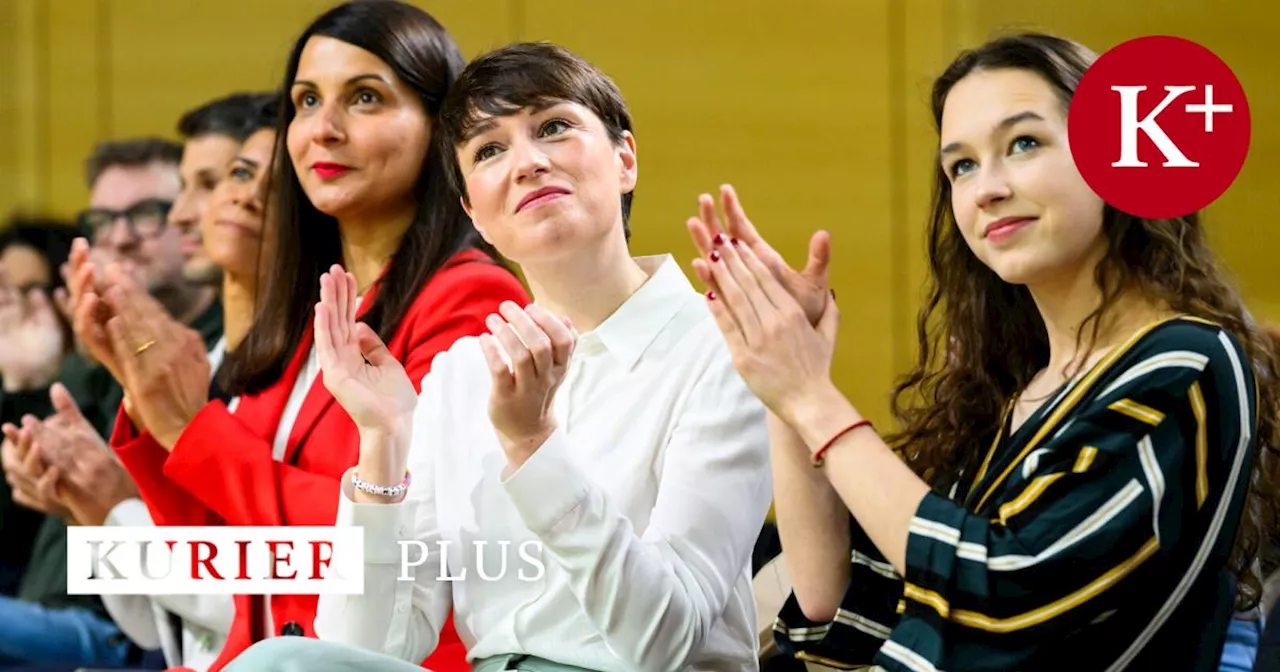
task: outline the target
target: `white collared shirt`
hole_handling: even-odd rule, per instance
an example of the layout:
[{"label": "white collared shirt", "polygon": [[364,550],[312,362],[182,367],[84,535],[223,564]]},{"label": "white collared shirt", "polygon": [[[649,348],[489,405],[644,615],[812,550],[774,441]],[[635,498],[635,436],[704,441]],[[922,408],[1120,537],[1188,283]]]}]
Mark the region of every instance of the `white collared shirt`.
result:
[{"label": "white collared shirt", "polygon": [[[450,609],[472,660],[503,654],[529,654],[594,670],[757,670],[757,633],[750,573],[751,553],[771,501],[765,410],[735,371],[721,334],[703,300],[669,256],[636,259],[651,278],[595,331],[581,335],[554,406],[559,428],[512,476],[502,480],[507,461],[488,416],[491,377],[477,339],[467,337],[436,358],[422,385],[408,461],[414,481],[400,504],[354,504],[346,478],[337,523],[365,528],[365,594],[322,595],[315,625],[318,635],[418,663],[434,649]],[[421,540],[431,550],[425,563],[407,570],[413,580],[399,581],[402,539]],[[438,542],[447,542],[447,562],[442,565]]]},{"label": "white collared shirt", "polygon": [[[103,602],[112,619],[129,638],[140,647],[149,650],[162,649],[167,665],[185,667],[201,672],[209,668],[222,650],[234,618],[235,608],[233,596],[216,594],[152,595],[108,595],[102,595]],[[154,522],[146,506],[140,498],[129,498],[112,507],[103,525],[132,527],[153,526]],[[169,613],[177,614],[182,620],[182,632],[174,632],[169,623]]]}]

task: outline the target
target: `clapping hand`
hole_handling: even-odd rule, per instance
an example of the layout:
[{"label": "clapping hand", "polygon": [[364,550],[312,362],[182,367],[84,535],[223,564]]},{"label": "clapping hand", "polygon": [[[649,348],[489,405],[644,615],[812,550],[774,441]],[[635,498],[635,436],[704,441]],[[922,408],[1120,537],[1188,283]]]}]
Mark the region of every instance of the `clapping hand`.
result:
[{"label": "clapping hand", "polygon": [[32,415],[22,417],[20,428],[10,423],[5,423],[0,429],[4,436],[3,445],[0,445],[0,464],[3,468],[15,502],[29,509],[72,520],[72,513],[60,501],[58,490],[60,475],[59,468],[46,465],[41,446],[34,440],[40,421]]},{"label": "clapping hand", "polygon": [[[762,258],[755,250],[764,249],[766,256],[776,254],[750,227],[730,187],[723,191],[728,218],[739,231],[751,230],[752,245],[743,240],[713,236],[704,257],[694,261],[694,268],[712,290],[708,295],[708,304],[733,356],[734,365],[749,387],[774,414],[790,423],[796,420],[791,412],[810,395],[824,393],[831,385],[830,372],[840,314],[828,291],[817,289],[826,286],[826,268],[830,257],[829,240],[823,233],[814,235],[808,268],[800,274],[785,267],[777,257]],[[714,209],[704,196],[702,220],[689,220],[696,241],[710,228],[707,223],[716,221]],[[810,311],[818,308],[816,322]]]},{"label": "clapping hand", "polygon": [[[405,472],[417,393],[403,365],[394,357],[371,327],[356,320],[358,308],[356,279],[335,264],[320,280],[320,302],[316,305],[314,323],[315,345],[323,383],[357,426],[361,437],[360,458],[356,473],[366,481],[392,486],[400,482]],[[355,493],[359,501],[365,501],[365,493]]]},{"label": "clapping hand", "polygon": [[555,395],[565,376],[578,336],[568,320],[558,318],[539,306],[531,305],[523,309],[509,300],[501,305],[498,314],[490,315],[486,322],[491,333],[480,336],[480,344],[492,376],[492,387],[489,410],[491,419],[512,469],[519,468],[546,440],[556,428],[553,404]]},{"label": "clapping hand", "polygon": [[[733,187],[725,184],[720,190],[726,225],[722,225],[713,198],[707,194],[699,196],[699,216],[688,220],[687,227],[701,254],[706,258],[714,249],[718,240],[722,243],[734,240],[749,247],[756,257],[764,263],[784,289],[799,302],[810,324],[817,325],[827,305],[830,293],[830,285],[827,272],[830,258],[830,235],[824,231],[815,232],[810,240],[808,260],[803,270],[797,271],[788,266],[783,257],[763,239],[745,213]],[[715,282],[705,261],[700,259],[692,263],[695,272],[703,282],[715,290]]]},{"label": "clapping hand", "polygon": [[60,486],[55,491],[59,503],[71,512],[76,522],[82,525],[102,525],[113,508],[124,500],[139,496],[136,484],[92,425],[84,418],[70,393],[59,383],[49,391],[56,413],[34,427],[33,437],[50,469],[60,475]]},{"label": "clapping hand", "polygon": [[388,431],[396,429],[412,416],[418,395],[402,364],[393,357],[382,341],[368,324],[356,320],[358,307],[355,277],[335,264],[330,271],[321,276],[320,301],[315,310],[315,341],[324,384],[361,430]]},{"label": "clapping hand", "polygon": [[[162,447],[172,449],[190,422],[208,402],[211,370],[205,343],[198,333],[174,320],[132,275],[113,266],[107,269],[111,286],[104,299],[111,316],[105,324],[110,346],[108,359],[102,361],[126,390],[126,410],[140,421]],[[81,313],[94,309],[90,293],[78,308]]]}]

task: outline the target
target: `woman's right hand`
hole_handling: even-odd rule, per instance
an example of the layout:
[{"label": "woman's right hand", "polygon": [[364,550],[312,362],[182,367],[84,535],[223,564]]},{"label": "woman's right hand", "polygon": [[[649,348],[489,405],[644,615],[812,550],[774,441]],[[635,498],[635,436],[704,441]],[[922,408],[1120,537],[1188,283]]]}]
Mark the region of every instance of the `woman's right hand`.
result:
[{"label": "woman's right hand", "polygon": [[814,233],[810,241],[808,258],[805,267],[798,271],[788,266],[784,258],[762,238],[746,215],[733,187],[723,184],[720,195],[727,226],[722,226],[712,197],[704,193],[699,199],[699,216],[688,220],[687,227],[703,258],[693,262],[693,268],[703,282],[714,288],[715,284],[705,260],[714,250],[717,244],[727,244],[726,237],[747,245],[766,266],[782,286],[802,307],[811,325],[817,326],[826,309],[828,300],[832,297],[828,275],[830,256],[830,235],[824,231]]},{"label": "woman's right hand", "polygon": [[117,381],[122,381],[122,370],[115,358],[106,325],[112,315],[104,300],[106,286],[110,280],[106,275],[123,272],[119,268],[110,269],[92,259],[92,251],[85,239],[81,238],[75,240],[63,274],[66,284],[66,292],[59,306],[68,316],[76,337],[76,349],[88,360],[104,365]]},{"label": "woman's right hand", "polygon": [[[417,398],[417,393],[402,364],[395,359],[370,326],[357,321],[357,290],[355,278],[335,264],[329,272],[321,276],[320,300],[315,309],[315,344],[325,386],[358,426],[362,440],[362,464],[372,459],[388,474],[360,474],[363,479],[373,481],[397,472],[396,481],[385,485],[395,485],[403,475],[403,467],[407,460],[408,435]],[[367,448],[404,454],[371,456],[363,454]]]}]

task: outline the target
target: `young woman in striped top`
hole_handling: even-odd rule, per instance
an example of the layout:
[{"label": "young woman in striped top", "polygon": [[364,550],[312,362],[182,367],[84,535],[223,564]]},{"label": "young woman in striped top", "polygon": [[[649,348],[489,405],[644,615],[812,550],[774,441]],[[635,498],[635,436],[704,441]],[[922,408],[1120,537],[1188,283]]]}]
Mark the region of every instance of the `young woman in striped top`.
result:
[{"label": "young woman in striped top", "polygon": [[794,589],[774,628],[780,646],[800,657],[843,668],[871,664],[889,670],[1214,669],[1233,599],[1257,601],[1259,536],[1275,527],[1275,416],[1276,376],[1276,359],[1214,259],[1198,216],[1148,221],[1119,212],[1099,199],[1080,178],[1067,145],[1066,110],[1075,87],[1094,56],[1076,44],[1043,35],[1023,35],[998,40],[959,57],[935,84],[933,100],[941,147],[929,244],[932,294],[919,319],[920,362],[894,393],[901,433],[884,439],[832,384],[829,373],[839,311],[825,292],[826,233],[815,236],[813,262],[804,273],[789,270],[752,228],[730,190],[725,190],[726,229],[723,234],[709,196],[690,228],[706,256],[694,264],[709,288],[708,300],[744,378],[769,408],[777,520]]}]

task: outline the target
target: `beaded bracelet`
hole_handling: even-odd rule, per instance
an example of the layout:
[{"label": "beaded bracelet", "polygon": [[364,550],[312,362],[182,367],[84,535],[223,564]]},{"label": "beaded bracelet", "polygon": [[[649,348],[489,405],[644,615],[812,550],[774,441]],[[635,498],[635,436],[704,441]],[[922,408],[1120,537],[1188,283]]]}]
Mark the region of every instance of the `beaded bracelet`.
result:
[{"label": "beaded bracelet", "polygon": [[352,485],[356,489],[369,494],[391,497],[395,497],[405,492],[411,483],[411,476],[409,470],[406,468],[404,479],[399,485],[393,486],[386,486],[374,484],[364,481],[354,472],[352,474]]},{"label": "beaded bracelet", "polygon": [[854,423],[838,432],[821,447],[812,453],[811,458],[813,468],[821,468],[825,463],[824,453],[829,449],[841,438],[847,434],[863,426],[872,427],[872,423],[868,420],[864,419]]}]

